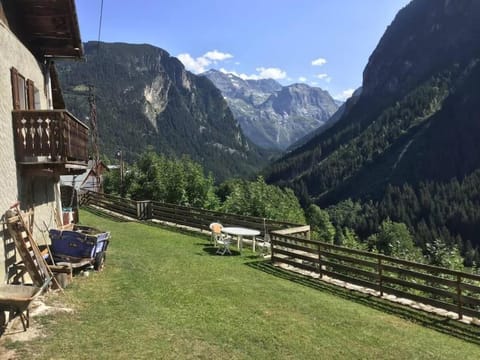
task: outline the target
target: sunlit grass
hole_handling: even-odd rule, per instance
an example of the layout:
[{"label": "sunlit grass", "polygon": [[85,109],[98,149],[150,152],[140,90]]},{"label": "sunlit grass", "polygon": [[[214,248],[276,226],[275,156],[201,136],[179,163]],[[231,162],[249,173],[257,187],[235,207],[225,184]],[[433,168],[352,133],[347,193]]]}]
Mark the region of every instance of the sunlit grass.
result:
[{"label": "sunlit grass", "polygon": [[17,349],[20,358],[111,359],[167,359],[190,358],[219,359],[422,359],[478,359],[479,346],[425,327],[319,289],[297,283],[259,269],[254,264],[260,260],[247,250],[240,256],[215,256],[206,235],[189,235],[137,223],[115,222],[84,211],[81,215],[82,223],[112,231],[112,239],[108,253],[104,272],[76,278],[72,286],[67,289],[65,297],[56,294],[50,301],[64,300],[66,306],[76,309],[73,315],[59,314],[41,319],[48,337],[25,343],[8,344]]}]

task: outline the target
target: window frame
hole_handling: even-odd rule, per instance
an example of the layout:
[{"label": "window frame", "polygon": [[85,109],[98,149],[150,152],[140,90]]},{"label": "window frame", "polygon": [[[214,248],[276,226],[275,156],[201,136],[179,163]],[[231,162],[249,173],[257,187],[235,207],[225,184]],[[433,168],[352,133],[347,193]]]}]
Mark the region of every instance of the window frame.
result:
[{"label": "window frame", "polygon": [[33,81],[24,77],[24,76],[20,74],[16,68],[12,67],[11,70],[12,95],[13,105],[13,110],[35,110],[37,104],[40,105],[40,98],[38,89],[35,86]]}]

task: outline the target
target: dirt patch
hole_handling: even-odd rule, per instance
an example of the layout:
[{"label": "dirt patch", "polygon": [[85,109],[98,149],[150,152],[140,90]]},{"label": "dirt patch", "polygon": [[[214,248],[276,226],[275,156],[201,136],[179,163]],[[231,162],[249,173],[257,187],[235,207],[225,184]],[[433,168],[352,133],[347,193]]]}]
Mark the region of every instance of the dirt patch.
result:
[{"label": "dirt patch", "polygon": [[[39,316],[50,315],[58,313],[72,313],[74,309],[63,307],[62,295],[57,292],[51,292],[32,301],[29,307],[29,317],[30,319],[28,328],[25,332],[20,317],[16,317],[8,323],[2,334],[0,334],[0,360],[14,360],[19,359],[14,350],[10,350],[5,347],[6,342],[27,342],[35,339],[42,338],[47,336],[41,324],[35,319]],[[46,302],[54,304],[53,306],[47,304]]]},{"label": "dirt patch", "polygon": [[14,351],[13,350],[9,350],[5,349],[0,343],[0,359],[5,360],[14,360],[18,359],[16,356]]}]

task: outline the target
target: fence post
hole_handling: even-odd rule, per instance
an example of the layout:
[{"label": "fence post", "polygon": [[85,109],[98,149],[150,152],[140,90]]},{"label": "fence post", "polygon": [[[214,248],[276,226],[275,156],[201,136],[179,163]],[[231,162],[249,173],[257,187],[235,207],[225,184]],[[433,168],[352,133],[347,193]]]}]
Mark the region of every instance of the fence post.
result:
[{"label": "fence post", "polygon": [[81,194],[80,206],[81,205],[90,205],[91,201],[91,193],[88,189],[87,191]]},{"label": "fence post", "polygon": [[319,270],[319,274],[320,280],[323,276],[322,270],[321,253],[321,245],[319,242],[318,247],[318,260]]},{"label": "fence post", "polygon": [[148,220],[152,218],[152,204],[151,200],[147,200],[143,201],[138,201],[136,202],[137,208],[137,218],[140,220]]},{"label": "fence post", "polygon": [[179,224],[178,224],[177,209],[177,205],[176,207],[175,205],[174,210],[175,223],[174,224],[176,228]]},{"label": "fence post", "polygon": [[378,257],[378,267],[379,285],[380,297],[383,297],[383,278],[382,280],[383,271],[381,259],[381,257]]},{"label": "fence post", "polygon": [[463,317],[462,304],[461,283],[461,275],[459,274],[457,274],[456,291],[457,289],[457,299],[458,313],[459,319],[460,321]]},{"label": "fence post", "polygon": [[273,265],[274,259],[274,245],[275,235],[271,233],[270,234],[270,244],[271,258],[271,262]]}]

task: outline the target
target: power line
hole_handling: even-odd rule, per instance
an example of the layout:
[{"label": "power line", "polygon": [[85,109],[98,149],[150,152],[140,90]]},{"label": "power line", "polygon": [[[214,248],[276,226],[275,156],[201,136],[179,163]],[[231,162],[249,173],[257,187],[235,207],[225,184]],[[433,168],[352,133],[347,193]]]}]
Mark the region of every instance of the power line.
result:
[{"label": "power line", "polygon": [[99,26],[97,42],[97,55],[99,50],[100,44],[101,32],[102,26],[103,10],[104,2],[105,1],[101,0],[100,11]]},{"label": "power line", "polygon": [[[97,111],[95,95],[95,85],[89,85],[89,89],[88,98],[90,109],[90,124],[91,142],[93,162],[92,167],[94,169],[96,178],[96,187],[101,186],[101,180],[99,172],[99,149],[98,132],[97,115]],[[100,9],[100,13],[98,33],[97,44],[97,56],[99,55],[102,24],[103,14],[103,7],[105,1],[101,0]],[[98,78],[98,66],[95,70],[95,80],[99,79]]]}]

